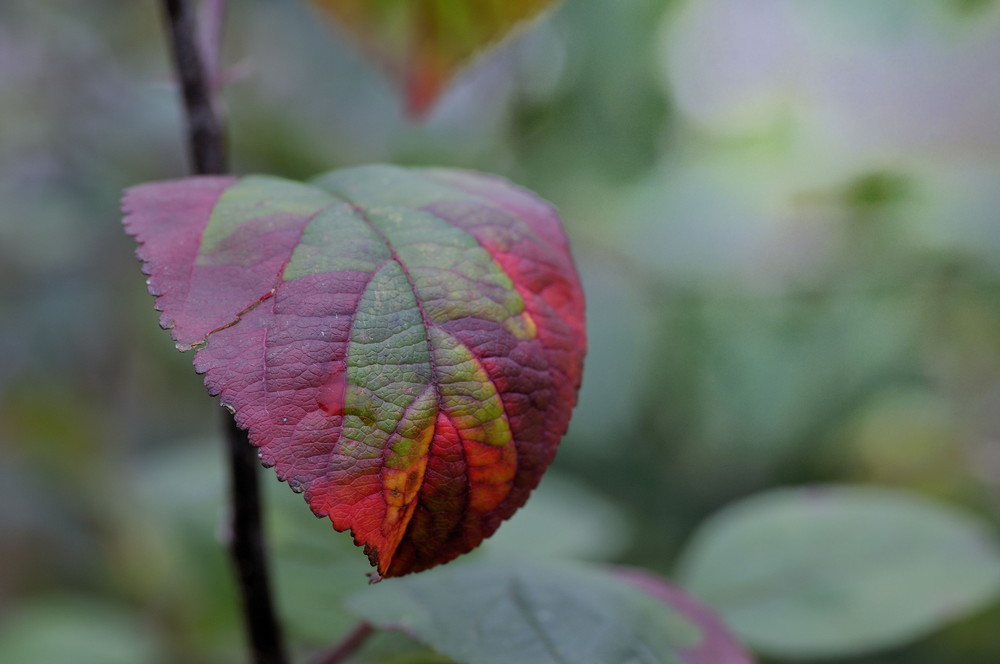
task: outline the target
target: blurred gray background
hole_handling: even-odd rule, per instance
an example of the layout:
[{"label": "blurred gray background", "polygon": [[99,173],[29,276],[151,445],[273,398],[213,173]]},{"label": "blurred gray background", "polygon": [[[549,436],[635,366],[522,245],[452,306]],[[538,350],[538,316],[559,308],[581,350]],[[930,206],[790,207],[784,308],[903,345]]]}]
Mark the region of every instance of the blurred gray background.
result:
[{"label": "blurred gray background", "polygon": [[[225,60],[233,80],[226,93],[234,169],[297,177],[369,162],[453,165],[500,173],[556,202],[564,217],[588,296],[590,346],[580,404],[553,470],[530,503],[476,556],[528,549],[536,554],[633,563],[669,574],[684,540],[710,513],[733,500],[773,486],[811,482],[870,482],[906,488],[968,508],[1000,523],[1000,4],[989,0],[567,0],[537,25],[464,71],[424,124],[407,120],[386,78],[303,0],[245,0],[231,5]],[[122,188],[186,173],[180,114],[154,1],[4,0],[0,13],[0,662],[157,663],[241,662],[242,645],[229,571],[217,537],[224,512],[218,408],[162,330],[117,213]],[[282,607],[296,651],[307,652],[332,641],[351,623],[337,599],[365,584],[363,556],[268,473],[269,519]],[[899,650],[850,662],[873,664],[994,664],[1000,660],[999,608]],[[396,637],[380,637],[358,662],[391,662],[378,649]]]}]

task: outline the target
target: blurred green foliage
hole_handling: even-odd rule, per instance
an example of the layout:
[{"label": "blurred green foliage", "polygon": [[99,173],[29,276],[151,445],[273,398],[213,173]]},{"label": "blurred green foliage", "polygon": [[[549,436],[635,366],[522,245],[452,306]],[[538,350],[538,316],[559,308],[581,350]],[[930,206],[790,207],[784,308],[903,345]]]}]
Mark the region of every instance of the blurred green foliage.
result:
[{"label": "blurred green foliage", "polygon": [[[256,0],[232,5],[225,58],[235,79],[226,92],[234,168],[300,178],[340,166],[379,161],[454,165],[501,173],[553,200],[562,211],[589,297],[590,348],[581,402],[550,481],[477,557],[537,546],[547,554],[626,562],[669,573],[693,528],[726,503],[770,487],[819,481],[884,484],[943,499],[1000,524],[1000,116],[1000,4],[991,0],[760,0],[570,0],[524,35],[468,70],[424,124],[409,123],[382,75],[302,2]],[[0,662],[238,662],[243,654],[232,580],[218,539],[223,517],[219,412],[156,321],[116,206],[123,187],[185,173],[180,116],[154,2],[43,3],[7,0],[0,13],[0,505]],[[269,521],[281,607],[296,653],[310,653],[335,640],[352,622],[339,599],[365,585],[363,556],[282,485],[269,480]],[[993,664],[1000,660],[996,609],[884,654],[843,660],[858,664]],[[440,661],[400,635],[373,638],[357,662]]]},{"label": "blurred green foliage", "polygon": [[709,519],[693,538],[682,557],[678,572],[680,582],[720,613],[727,625],[756,650],[796,660],[839,659],[912,641],[959,617],[995,602],[1000,585],[1000,548],[989,527],[961,512],[904,492],[882,488],[817,485],[802,488],[773,490],[736,503]]}]

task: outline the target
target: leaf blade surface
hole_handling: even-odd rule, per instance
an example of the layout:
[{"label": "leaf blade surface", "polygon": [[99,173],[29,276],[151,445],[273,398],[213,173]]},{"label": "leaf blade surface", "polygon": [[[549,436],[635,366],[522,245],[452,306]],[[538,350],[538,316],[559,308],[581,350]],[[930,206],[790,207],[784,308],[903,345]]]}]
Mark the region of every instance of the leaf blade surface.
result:
[{"label": "leaf blade surface", "polygon": [[139,186],[125,196],[126,229],[136,236],[162,319],[180,348],[197,348],[194,366],[258,447],[262,461],[305,497],[315,513],[330,517],[337,530],[350,529],[382,576],[394,576],[440,564],[474,547],[525,501],[554,454],[576,399],[584,353],[583,296],[557,216],[549,205],[503,181],[472,173],[377,166],[334,172],[306,185],[273,178],[193,179]]}]

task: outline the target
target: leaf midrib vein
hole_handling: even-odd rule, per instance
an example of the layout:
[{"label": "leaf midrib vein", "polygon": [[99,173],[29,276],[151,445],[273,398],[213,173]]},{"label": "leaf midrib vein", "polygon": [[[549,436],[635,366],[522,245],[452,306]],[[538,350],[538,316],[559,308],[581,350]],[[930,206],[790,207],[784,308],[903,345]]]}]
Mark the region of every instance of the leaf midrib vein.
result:
[{"label": "leaf midrib vein", "polygon": [[[430,386],[433,390],[439,413],[445,412],[441,397],[441,389],[433,354],[433,346],[429,331],[431,323],[424,308],[409,270],[384,232],[369,217],[364,209],[354,202],[338,194],[333,195],[352,207],[361,220],[371,228],[383,242],[390,253],[391,258],[399,265],[408,284],[421,317],[428,351],[428,365],[430,369]],[[379,469],[380,480],[384,483],[384,472],[388,450],[388,444],[382,448],[382,462]],[[426,455],[429,459],[437,431],[438,414],[435,414],[431,435],[431,444]],[[411,510],[398,543],[405,539],[414,511]],[[385,565],[385,571],[388,573],[396,548]],[[419,481],[422,488],[426,475],[426,465]],[[463,458],[468,469],[468,460],[462,447]],[[466,485],[469,490],[469,475],[466,471]],[[419,490],[414,499],[419,503]]]}]

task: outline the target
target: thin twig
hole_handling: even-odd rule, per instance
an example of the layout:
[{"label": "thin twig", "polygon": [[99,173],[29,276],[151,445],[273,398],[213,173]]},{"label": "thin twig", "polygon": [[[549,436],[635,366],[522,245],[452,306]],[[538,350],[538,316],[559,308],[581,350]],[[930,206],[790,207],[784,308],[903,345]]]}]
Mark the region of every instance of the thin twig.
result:
[{"label": "thin twig", "polygon": [[[227,448],[230,470],[231,519],[229,537],[230,552],[236,572],[242,603],[244,623],[255,664],[286,664],[288,660],[271,593],[264,542],[260,493],[258,482],[259,464],[255,450],[248,440],[247,433],[237,427],[232,417],[226,414]],[[188,145],[193,171],[197,174],[221,174],[227,170],[222,122],[213,103],[214,92],[201,52],[192,0],[162,0],[167,27],[183,97],[188,130]],[[222,31],[220,24],[212,29]],[[217,32],[217,39],[221,39],[221,32]]]},{"label": "thin twig", "polygon": [[232,510],[229,538],[230,552],[237,572],[242,601],[245,627],[256,664],[285,664],[287,660],[282,634],[275,611],[270,586],[264,541],[258,480],[259,464],[256,451],[247,438],[247,432],[237,427],[234,420],[228,413],[224,413],[227,426],[227,440],[231,482],[230,491]]},{"label": "thin twig", "polygon": [[204,64],[197,35],[195,11],[191,0],[162,0],[176,69],[180,81],[188,132],[188,146],[193,171],[197,174],[222,174],[227,170],[224,136],[221,122],[215,111],[212,88]]},{"label": "thin twig", "polygon": [[358,649],[374,631],[373,626],[366,622],[362,621],[355,626],[341,641],[329,650],[323,653],[315,660],[314,664],[338,664]]}]

